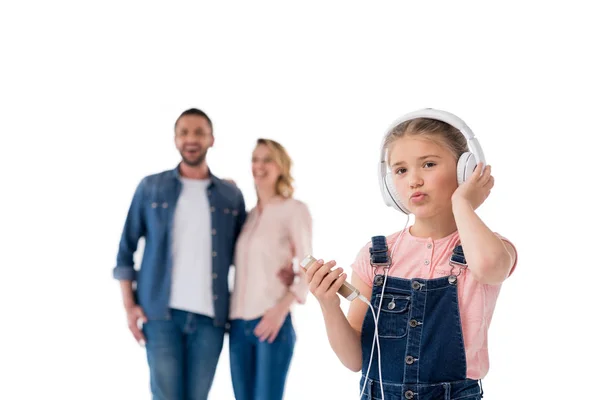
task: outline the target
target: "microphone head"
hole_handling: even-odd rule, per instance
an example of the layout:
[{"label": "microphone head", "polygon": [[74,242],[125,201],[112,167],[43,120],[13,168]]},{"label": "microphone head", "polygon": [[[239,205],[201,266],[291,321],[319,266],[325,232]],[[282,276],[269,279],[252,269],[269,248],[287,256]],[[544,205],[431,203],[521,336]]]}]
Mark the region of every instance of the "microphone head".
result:
[{"label": "microphone head", "polygon": [[307,269],[315,262],[317,261],[313,256],[309,255],[308,255],[300,262],[300,266],[306,270]]},{"label": "microphone head", "polygon": [[[348,282],[344,282],[342,286],[338,289],[338,293],[350,301],[351,301],[358,297],[361,293],[357,289]],[[313,256],[308,255],[298,264],[306,271],[311,265],[317,261]]]}]

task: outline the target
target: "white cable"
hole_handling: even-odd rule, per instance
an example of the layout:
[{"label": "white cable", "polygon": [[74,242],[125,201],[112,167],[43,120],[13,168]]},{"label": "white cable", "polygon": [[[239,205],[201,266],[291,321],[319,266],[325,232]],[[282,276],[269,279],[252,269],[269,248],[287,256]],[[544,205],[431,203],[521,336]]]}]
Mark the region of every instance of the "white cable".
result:
[{"label": "white cable", "polygon": [[366,385],[368,379],[372,361],[375,345],[377,345],[378,356],[378,360],[379,378],[382,400],[385,400],[384,393],[382,376],[381,359],[381,354],[378,333],[378,321],[381,309],[381,304],[383,300],[386,282],[387,282],[387,268],[385,274],[380,301],[378,307],[378,311],[376,316],[373,306],[365,297],[361,295],[359,296],[362,301],[369,305],[374,319],[375,328],[373,341],[371,351],[369,363],[365,376],[365,378],[360,396],[363,396]]}]

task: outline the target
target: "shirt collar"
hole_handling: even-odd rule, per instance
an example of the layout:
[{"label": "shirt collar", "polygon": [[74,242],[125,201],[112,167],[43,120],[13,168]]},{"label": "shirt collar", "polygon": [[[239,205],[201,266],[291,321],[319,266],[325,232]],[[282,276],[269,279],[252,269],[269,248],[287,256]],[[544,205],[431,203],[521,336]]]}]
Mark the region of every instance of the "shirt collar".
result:
[{"label": "shirt collar", "polygon": [[[209,187],[219,183],[220,179],[215,176],[211,171],[209,167],[209,178],[210,182]],[[180,172],[179,167],[181,163],[179,163],[171,172],[172,177],[178,180],[180,180],[181,176]]]}]

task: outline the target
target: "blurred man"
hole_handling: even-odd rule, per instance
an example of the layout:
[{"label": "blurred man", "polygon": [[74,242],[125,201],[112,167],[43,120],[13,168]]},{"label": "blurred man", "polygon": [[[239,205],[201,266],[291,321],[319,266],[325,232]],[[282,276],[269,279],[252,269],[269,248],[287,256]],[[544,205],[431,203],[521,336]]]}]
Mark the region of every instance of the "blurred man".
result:
[{"label": "blurred man", "polygon": [[[146,347],[152,395],[154,400],[207,399],[223,343],[228,318],[229,304],[228,272],[233,258],[234,245],[246,217],[245,203],[241,192],[234,184],[221,180],[212,174],[206,162],[207,151],[214,143],[212,122],[202,110],[190,109],[181,114],[175,124],[175,145],[182,158],[177,168],[143,178],[136,189],[124,225],[113,275],[120,283],[129,327],[135,339]],[[142,236],[145,240],[144,256],[139,271],[135,271],[133,257]]]}]

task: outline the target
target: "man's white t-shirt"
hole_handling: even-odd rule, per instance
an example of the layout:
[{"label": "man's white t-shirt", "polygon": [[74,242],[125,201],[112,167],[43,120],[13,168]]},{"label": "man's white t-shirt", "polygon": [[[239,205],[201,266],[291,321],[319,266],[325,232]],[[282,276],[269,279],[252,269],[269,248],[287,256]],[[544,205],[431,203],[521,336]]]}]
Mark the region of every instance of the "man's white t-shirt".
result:
[{"label": "man's white t-shirt", "polygon": [[212,286],[212,244],[210,207],[207,195],[207,188],[210,183],[209,179],[202,180],[185,178],[181,177],[182,189],[175,210],[172,232],[172,259],[173,263],[170,302],[171,308],[192,312],[214,318],[214,312]]}]

